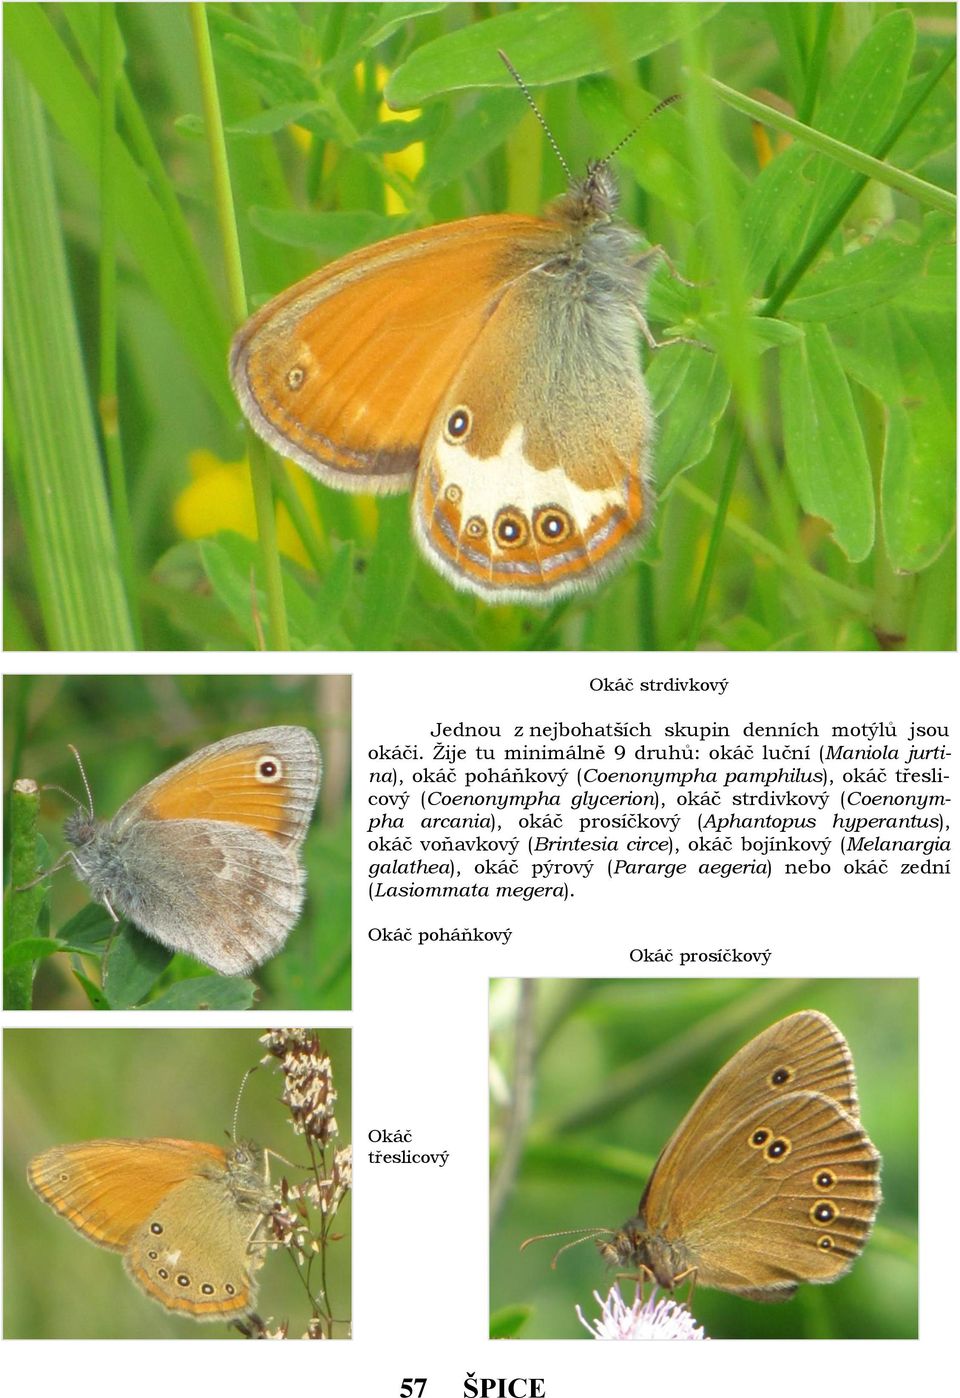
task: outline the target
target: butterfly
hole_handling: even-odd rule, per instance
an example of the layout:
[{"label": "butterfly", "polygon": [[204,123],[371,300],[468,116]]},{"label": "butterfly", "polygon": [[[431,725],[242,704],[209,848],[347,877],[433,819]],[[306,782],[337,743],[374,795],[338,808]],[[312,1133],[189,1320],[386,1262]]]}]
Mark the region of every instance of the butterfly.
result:
[{"label": "butterfly", "polygon": [[29,1161],[28,1180],[40,1197],[97,1246],[121,1252],[128,1275],[146,1295],[168,1309],[202,1321],[239,1318],[252,1310],[256,1295],[256,1271],[262,1263],[266,1240],[261,1238],[264,1221],[273,1206],[263,1149],[241,1142],[226,1149],[216,1145],[168,1138],[92,1140],[50,1148]]},{"label": "butterfly", "polygon": [[860,1122],[853,1061],[845,1038],[824,1014],[802,1010],[763,1030],[719,1070],[681,1121],[656,1162],[635,1216],[598,1245],[607,1262],[648,1275],[669,1291],[687,1279],[758,1301],[787,1301],[802,1282],[828,1283],[845,1274],[862,1251],[880,1204],[880,1156]]},{"label": "butterfly", "polygon": [[654,419],[638,353],[637,333],[658,348],[644,314],[648,278],[663,249],[634,256],[635,233],[614,218],[619,192],[608,158],[597,162],[538,218],[511,214],[478,216],[404,234],[352,252],[273,298],[237,332],[230,351],[230,378],[245,416],[260,438],[326,484],[350,491],[389,493],[411,490],[412,531],[425,558],[453,585],[493,603],[549,603],[598,582],[619,567],[644,537],[654,510],[651,480]]},{"label": "butterfly", "polygon": [[185,952],[225,975],[245,975],[280,950],[303,904],[305,876],[299,858],[321,783],[321,757],[315,737],[301,726],[278,726],[241,733],[205,747],[146,784],[108,822],[95,819],[92,805],[78,808],[65,822],[65,837],[73,847],[48,873],[69,863],[115,920],[124,917],[171,950]]}]

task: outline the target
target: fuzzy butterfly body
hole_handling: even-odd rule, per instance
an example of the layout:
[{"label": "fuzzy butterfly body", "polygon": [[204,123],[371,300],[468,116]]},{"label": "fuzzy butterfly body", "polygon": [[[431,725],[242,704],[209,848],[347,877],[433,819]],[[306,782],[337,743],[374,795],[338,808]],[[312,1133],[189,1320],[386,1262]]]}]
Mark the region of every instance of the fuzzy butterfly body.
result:
[{"label": "fuzzy butterfly body", "polygon": [[96,1140],[55,1147],[35,1157],[28,1166],[28,1180],[38,1195],[94,1244],[123,1254],[125,1268],[137,1287],[165,1308],[200,1320],[237,1319],[252,1310],[256,1293],[255,1273],[263,1259],[257,1239],[273,1201],[266,1176],[264,1151],[249,1143],[239,1143],[227,1150],[215,1145],[167,1138]]},{"label": "fuzzy butterfly body", "polygon": [[229,370],[236,395],[254,430],[277,450],[328,484],[351,490],[390,492],[412,488],[412,530],[426,558],[452,583],[489,601],[546,603],[601,579],[619,564],[649,524],[653,418],[638,356],[638,329],[653,343],[643,313],[647,275],[659,249],[631,261],[633,233],[613,220],[617,189],[606,162],[599,162],[539,219],[509,215],[481,216],[397,237],[343,257],[269,302],[236,334]]},{"label": "fuzzy butterfly body", "polygon": [[80,808],[65,825],[77,874],[114,916],[126,916],[148,935],[174,951],[184,951],[226,975],[246,974],[280,950],[303,905],[305,875],[298,859],[320,788],[321,756],[314,736],[301,727],[281,726],[241,733],[200,750],[144,786],[107,822],[94,820],[92,812]]},{"label": "fuzzy butterfly body", "polygon": [[669,1291],[686,1279],[761,1301],[788,1300],[801,1282],[830,1283],[848,1270],[865,1245],[880,1203],[880,1157],[859,1120],[854,1069],[849,1049],[838,1029],[820,1012],[802,1011],[772,1025],[739,1051],[714,1077],[686,1115],[658,1159],[635,1216],[599,1248],[611,1264],[647,1273]]}]

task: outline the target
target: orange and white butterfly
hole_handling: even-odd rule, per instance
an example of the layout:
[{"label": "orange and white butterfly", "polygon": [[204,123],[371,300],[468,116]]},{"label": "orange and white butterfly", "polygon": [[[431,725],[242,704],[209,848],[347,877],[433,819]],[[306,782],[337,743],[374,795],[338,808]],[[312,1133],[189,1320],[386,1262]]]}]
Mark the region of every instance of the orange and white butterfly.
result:
[{"label": "orange and white butterfly", "polygon": [[231,349],[229,374],[249,424],[268,444],[328,485],[352,491],[391,493],[412,489],[412,530],[427,559],[453,584],[490,602],[548,603],[607,576],[640,540],[650,521],[653,414],[638,355],[637,332],[658,347],[644,316],[647,279],[661,248],[633,257],[634,232],[614,220],[618,189],[608,161],[603,159],[538,218],[511,214],[479,216],[394,237],[341,258],[272,299],[238,331]]}]

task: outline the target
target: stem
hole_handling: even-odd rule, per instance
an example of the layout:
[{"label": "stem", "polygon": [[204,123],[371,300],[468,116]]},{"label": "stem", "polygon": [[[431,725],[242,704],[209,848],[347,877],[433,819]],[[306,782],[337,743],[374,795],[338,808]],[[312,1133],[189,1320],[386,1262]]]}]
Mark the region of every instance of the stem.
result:
[{"label": "stem", "polygon": [[117,41],[115,6],[109,2],[100,8],[100,244],[99,267],[99,385],[98,408],[110,486],[110,505],[121,576],[137,647],[142,648],[142,636],[136,603],[137,589],[132,530],[119,424],[119,409],[117,385],[117,292],[116,269],[117,219],[116,137]]},{"label": "stem", "polygon": [[[200,3],[190,3],[189,10],[202,92],[204,123],[212,168],[215,199],[226,270],[231,314],[235,324],[241,323],[247,315],[247,304],[224,132],[205,6]],[[247,433],[248,453],[268,614],[269,640],[274,649],[289,649],[289,635],[283,593],[282,571],[277,546],[274,501],[265,448],[249,427]]]},{"label": "stem", "polygon": [[[10,888],[7,893],[4,921],[4,947],[8,947],[21,940],[42,935],[36,924],[46,895],[41,883],[21,892],[16,891],[36,878],[38,826],[40,798],[38,785],[31,779],[23,778],[14,783],[11,795],[10,814]],[[13,1010],[30,1009],[35,963],[26,963],[4,972],[4,1008]]]},{"label": "stem", "polygon": [[735,482],[740,455],[745,437],[739,423],[734,428],[710,534],[706,558],[693,607],[685,649],[695,650],[699,642],[708,598],[719,553],[720,544],[726,525],[727,513]]}]

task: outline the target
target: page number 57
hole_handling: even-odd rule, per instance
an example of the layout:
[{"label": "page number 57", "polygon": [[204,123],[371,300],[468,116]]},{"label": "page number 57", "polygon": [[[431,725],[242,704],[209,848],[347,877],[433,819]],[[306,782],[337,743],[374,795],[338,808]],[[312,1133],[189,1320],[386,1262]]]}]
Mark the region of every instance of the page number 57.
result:
[{"label": "page number 57", "polygon": [[427,1380],[424,1376],[417,1378],[404,1378],[401,1383],[400,1394],[400,1398],[423,1398]]}]

